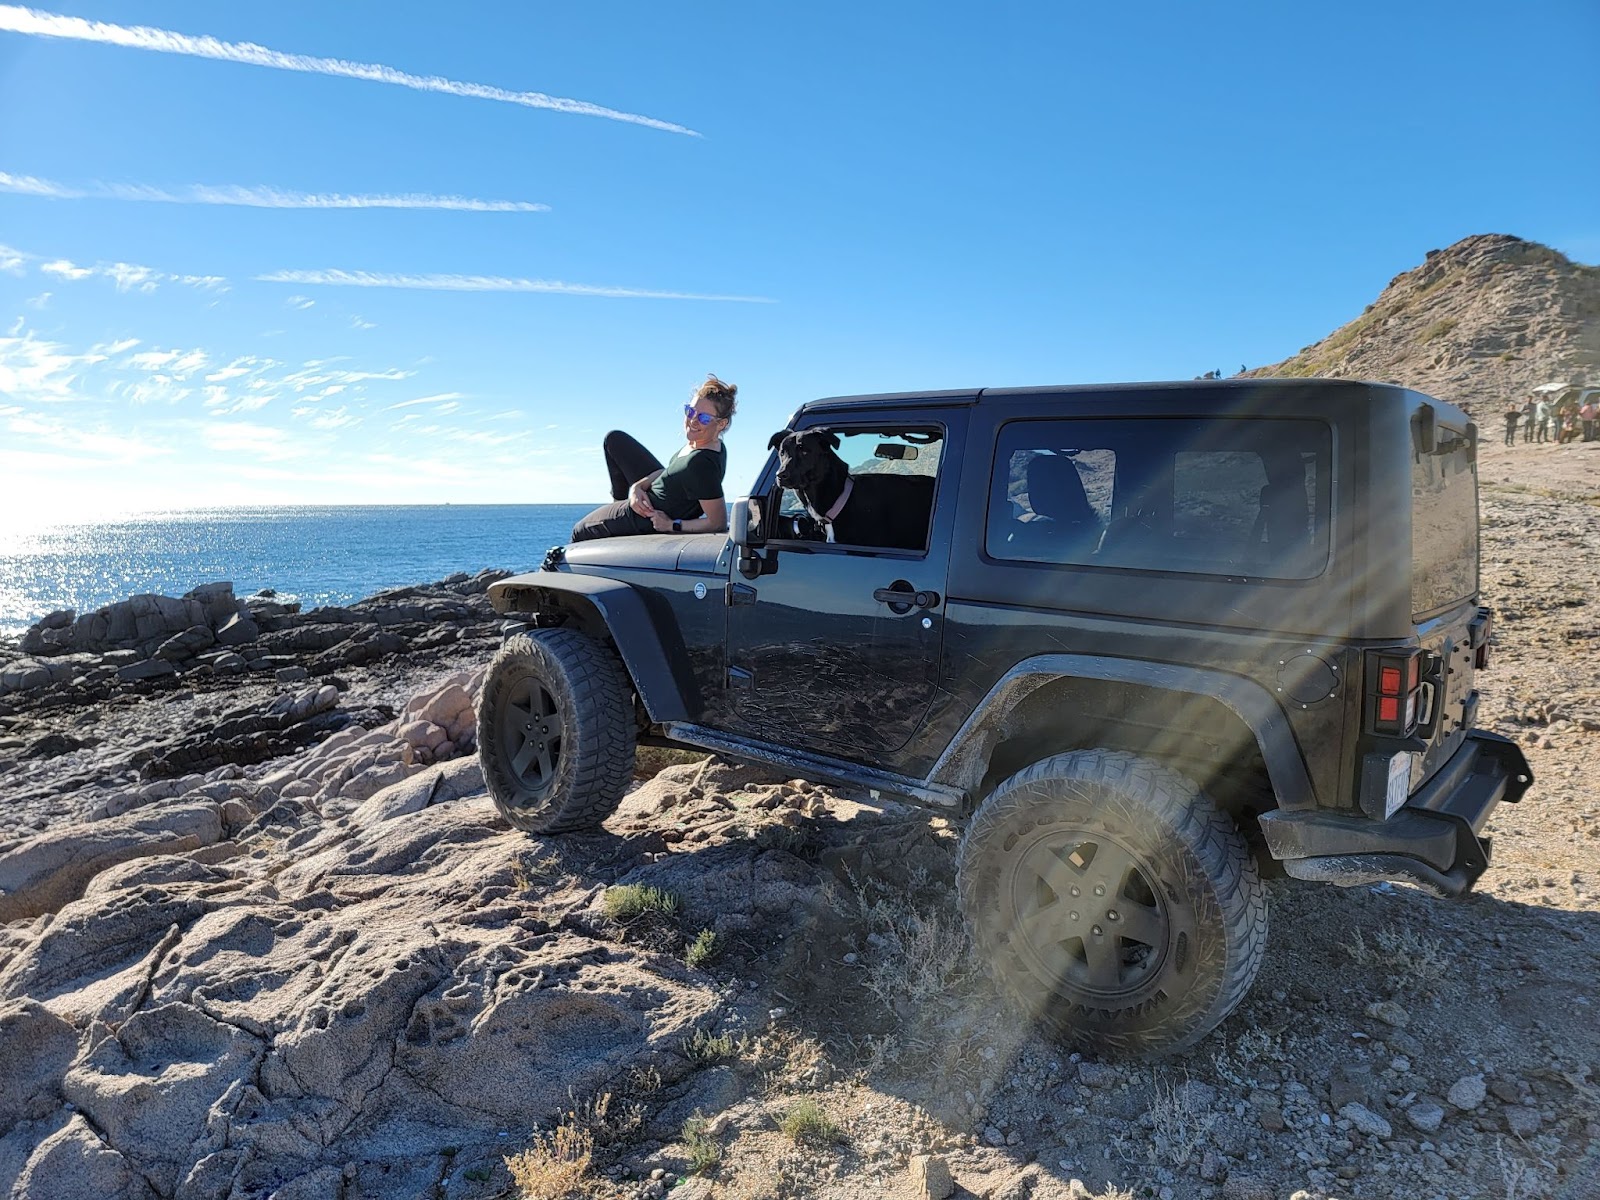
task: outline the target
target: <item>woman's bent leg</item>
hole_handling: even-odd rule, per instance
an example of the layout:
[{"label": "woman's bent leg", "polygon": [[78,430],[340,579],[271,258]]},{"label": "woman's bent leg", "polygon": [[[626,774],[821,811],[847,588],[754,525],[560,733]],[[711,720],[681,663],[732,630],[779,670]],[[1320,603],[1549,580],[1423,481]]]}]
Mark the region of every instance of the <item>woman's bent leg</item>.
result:
[{"label": "woman's bent leg", "polygon": [[627,500],[621,500],[598,507],[576,523],[572,531],[571,542],[579,542],[602,538],[640,534],[653,532],[651,521],[632,511]]},{"label": "woman's bent leg", "polygon": [[663,466],[649,450],[629,434],[615,430],[606,434],[603,440],[603,449],[611,486],[613,500],[625,500],[633,483],[656,471],[661,470]]}]

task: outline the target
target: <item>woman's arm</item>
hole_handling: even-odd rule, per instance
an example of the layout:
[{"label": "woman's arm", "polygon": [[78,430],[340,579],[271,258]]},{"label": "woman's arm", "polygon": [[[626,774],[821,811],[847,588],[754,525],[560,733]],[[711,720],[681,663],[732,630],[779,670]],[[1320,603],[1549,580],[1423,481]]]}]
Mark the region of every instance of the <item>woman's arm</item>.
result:
[{"label": "woman's arm", "polygon": [[629,496],[630,509],[642,516],[651,517],[656,516],[656,511],[648,496],[650,486],[665,472],[663,467],[635,483],[630,487]]},{"label": "woman's arm", "polygon": [[[725,498],[720,497],[715,499],[708,499],[700,501],[704,516],[697,518],[689,519],[681,521],[681,530],[685,533],[712,533],[721,532],[727,529],[727,507]],[[657,532],[672,532],[673,520],[661,512],[654,512],[651,518],[653,526]]]}]

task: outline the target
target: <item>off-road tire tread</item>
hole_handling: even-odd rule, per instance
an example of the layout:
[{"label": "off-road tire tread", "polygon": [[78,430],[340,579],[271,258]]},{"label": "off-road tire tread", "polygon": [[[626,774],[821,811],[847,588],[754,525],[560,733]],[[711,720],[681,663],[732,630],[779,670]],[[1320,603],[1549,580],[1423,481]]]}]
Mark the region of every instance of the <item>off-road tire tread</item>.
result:
[{"label": "off-road tire tread", "polygon": [[[631,697],[632,684],[615,652],[595,638],[577,630],[558,628],[518,634],[508,639],[491,661],[485,678],[478,718],[477,737],[486,785],[502,816],[514,827],[529,833],[556,834],[596,828],[617,809],[633,778],[637,733]],[[553,803],[535,811],[520,810],[512,803],[519,788],[498,763],[499,711],[494,701],[500,677],[526,660],[553,691],[562,693],[556,702],[571,709],[572,720],[563,739],[562,756]]]},{"label": "off-road tire tread", "polygon": [[995,954],[997,973],[1018,999],[1035,1005],[1043,988],[1009,948],[988,945],[974,914],[993,899],[977,895],[977,860],[1007,828],[1051,823],[1047,809],[1051,794],[1085,784],[1119,793],[1129,812],[1163,827],[1191,857],[1199,873],[1213,883],[1223,941],[1220,983],[1211,999],[1172,1028],[1160,1027],[1120,1035],[1108,1030],[1085,1031],[1045,1009],[1040,1017],[1062,1035],[1106,1048],[1146,1055],[1175,1053],[1192,1047],[1223,1020],[1244,998],[1263,962],[1267,935],[1267,903],[1257,867],[1244,839],[1229,815],[1217,809],[1193,782],[1175,770],[1131,752],[1096,749],[1067,752],[1044,759],[1009,777],[982,803],[968,825],[958,853],[957,879],[961,902],[975,944]]}]

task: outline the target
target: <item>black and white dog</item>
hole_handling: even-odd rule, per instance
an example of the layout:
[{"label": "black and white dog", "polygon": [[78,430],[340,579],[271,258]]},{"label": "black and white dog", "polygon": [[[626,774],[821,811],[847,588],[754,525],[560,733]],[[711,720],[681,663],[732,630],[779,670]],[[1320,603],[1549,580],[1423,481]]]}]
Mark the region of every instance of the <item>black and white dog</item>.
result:
[{"label": "black and white dog", "polygon": [[778,485],[795,493],[828,541],[854,545],[887,547],[920,551],[926,547],[934,484],[931,477],[896,474],[851,474],[844,460],[835,452],[841,444],[837,433],[816,429],[795,433],[781,430],[769,439],[769,448],[779,451]]}]

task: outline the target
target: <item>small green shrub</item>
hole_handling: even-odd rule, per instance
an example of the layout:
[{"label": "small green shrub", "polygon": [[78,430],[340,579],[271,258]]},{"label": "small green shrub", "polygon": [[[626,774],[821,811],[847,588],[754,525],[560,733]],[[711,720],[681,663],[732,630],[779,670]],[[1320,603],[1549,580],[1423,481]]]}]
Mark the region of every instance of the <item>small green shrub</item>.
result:
[{"label": "small green shrub", "polygon": [[721,953],[721,947],[716,935],[711,929],[702,929],[688,945],[685,956],[685,962],[689,967],[697,969],[707,966]]},{"label": "small green shrub", "polygon": [[704,1064],[713,1063],[732,1056],[737,1046],[731,1034],[713,1035],[704,1030],[698,1030],[693,1037],[683,1041],[682,1045],[685,1056],[694,1062]]},{"label": "small green shrub", "polygon": [[604,895],[604,910],[607,917],[618,922],[628,922],[652,912],[670,917],[677,912],[681,902],[677,896],[658,888],[645,885],[634,884],[609,887]]},{"label": "small green shrub", "polygon": [[719,1144],[709,1131],[709,1123],[702,1113],[697,1111],[685,1121],[679,1134],[688,1152],[689,1167],[691,1174],[702,1175],[714,1170],[721,1162],[722,1152]]},{"label": "small green shrub", "polygon": [[803,1098],[788,1109],[779,1125],[783,1133],[796,1143],[827,1144],[839,1144],[847,1141],[844,1130],[828,1117],[813,1099]]},{"label": "small green shrub", "polygon": [[1456,328],[1459,322],[1456,318],[1446,318],[1435,322],[1426,328],[1421,335],[1421,341],[1430,341],[1448,334]]}]

